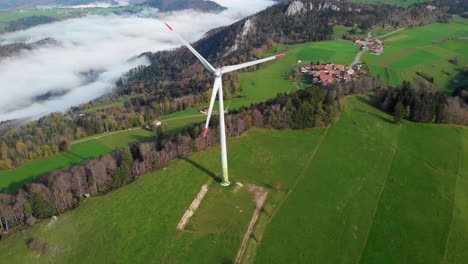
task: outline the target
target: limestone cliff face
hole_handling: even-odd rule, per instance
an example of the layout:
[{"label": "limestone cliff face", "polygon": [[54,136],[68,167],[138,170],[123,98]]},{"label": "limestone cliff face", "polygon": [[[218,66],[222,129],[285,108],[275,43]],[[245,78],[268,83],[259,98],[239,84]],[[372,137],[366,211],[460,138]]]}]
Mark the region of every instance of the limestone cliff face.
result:
[{"label": "limestone cliff face", "polygon": [[335,11],[339,11],[341,10],[349,12],[360,12],[360,9],[354,9],[354,10],[350,7],[346,9],[340,6],[340,0],[335,1],[337,2],[321,1],[315,1],[312,0],[308,1],[295,1],[290,4],[289,5],[284,14],[287,16],[293,16],[299,14],[304,13],[315,10],[316,11],[330,10]]},{"label": "limestone cliff face", "polygon": [[307,11],[304,4],[300,1],[293,1],[288,7],[285,13],[288,16],[292,16],[302,12]]},{"label": "limestone cliff face", "polygon": [[237,35],[233,46],[226,51],[223,56],[223,57],[228,55],[237,50],[238,50],[239,46],[244,42],[246,38],[249,33],[255,30],[255,24],[253,20],[253,18],[250,18],[245,21],[245,22],[241,33]]}]

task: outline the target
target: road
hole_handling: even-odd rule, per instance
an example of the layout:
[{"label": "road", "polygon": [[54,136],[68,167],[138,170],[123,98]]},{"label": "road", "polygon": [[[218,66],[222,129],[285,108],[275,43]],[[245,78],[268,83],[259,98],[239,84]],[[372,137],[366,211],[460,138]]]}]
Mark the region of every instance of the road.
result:
[{"label": "road", "polygon": [[368,32],[368,35],[365,41],[366,41],[364,46],[362,50],[359,52],[355,58],[354,62],[350,65],[353,66],[357,64],[360,63],[361,58],[364,53],[368,50],[367,43],[368,45],[369,40],[371,37],[371,32]]},{"label": "road", "polygon": [[[368,50],[367,45],[368,42],[371,37],[371,31],[370,33],[369,31],[368,36],[366,39],[366,44],[364,48],[358,53],[354,61],[351,65],[352,66],[356,65],[356,64],[360,63],[361,58],[364,53]],[[390,35],[405,29],[408,27],[404,27],[399,29],[398,29],[383,35],[376,37],[376,39],[379,39]]]},{"label": "road", "polygon": [[379,39],[395,33],[405,29],[408,27],[404,27],[399,29],[398,29],[394,31],[388,33],[377,37],[377,39]]}]

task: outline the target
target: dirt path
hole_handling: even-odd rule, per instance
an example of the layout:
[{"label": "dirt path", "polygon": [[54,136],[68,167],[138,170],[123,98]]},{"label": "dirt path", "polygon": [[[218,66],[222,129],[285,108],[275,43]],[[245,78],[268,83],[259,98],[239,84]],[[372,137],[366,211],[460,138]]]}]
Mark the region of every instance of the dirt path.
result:
[{"label": "dirt path", "polygon": [[[75,144],[80,143],[91,140],[96,140],[105,137],[115,134],[127,131],[129,131],[142,129],[144,128],[139,127],[137,128],[131,128],[126,130],[122,130],[108,133],[106,134],[94,137],[81,140],[71,143],[72,145]],[[180,119],[189,118],[195,117],[204,116],[204,114],[197,114],[199,115],[194,115],[178,117],[162,120],[164,122]]]},{"label": "dirt path", "polygon": [[405,29],[408,27],[402,27],[404,28],[400,28],[396,30],[380,36],[376,37],[378,39],[382,38],[395,33]]},{"label": "dirt path", "polygon": [[184,228],[199,206],[201,202],[205,196],[208,190],[208,184],[204,184],[201,188],[200,192],[198,194],[184,214],[179,222],[176,229],[184,231]]},{"label": "dirt path", "polygon": [[84,142],[91,140],[98,139],[109,136],[115,134],[127,131],[138,130],[143,128],[129,128],[131,129],[123,130],[119,131],[111,132],[107,134],[102,135],[94,137],[81,140],[77,141],[71,143],[72,145]]},{"label": "dirt path", "polygon": [[252,218],[250,222],[247,230],[245,234],[240,247],[236,256],[235,261],[234,263],[239,264],[241,263],[244,254],[247,247],[248,242],[251,235],[254,227],[258,219],[261,210],[265,202],[268,195],[268,192],[263,189],[263,188],[253,185],[248,184],[250,185],[247,185],[247,189],[253,194],[256,205],[256,209],[255,210]]}]

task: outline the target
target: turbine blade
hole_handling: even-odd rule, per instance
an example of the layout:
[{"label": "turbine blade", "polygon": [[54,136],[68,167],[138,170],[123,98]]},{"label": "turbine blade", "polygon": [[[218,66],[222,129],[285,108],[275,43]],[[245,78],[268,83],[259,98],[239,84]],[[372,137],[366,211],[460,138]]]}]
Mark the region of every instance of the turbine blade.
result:
[{"label": "turbine blade", "polygon": [[249,62],[235,65],[222,67],[221,71],[223,74],[226,73],[234,71],[251,66],[269,61],[285,56],[287,55],[285,54],[281,54],[279,55],[273,56],[262,59]]},{"label": "turbine blade", "polygon": [[208,130],[209,124],[213,109],[216,97],[217,94],[222,85],[222,81],[221,77],[216,77],[215,80],[212,92],[212,97],[211,95],[210,103],[208,111],[207,118],[204,131],[203,133],[203,137],[207,137],[206,136]]},{"label": "turbine blade", "polygon": [[167,23],[163,23],[168,27],[168,29],[172,31],[187,48],[194,54],[209,71],[213,73],[216,71],[214,67],[200,54],[184,39],[183,39],[179,34],[175,33],[174,29],[168,24]]}]

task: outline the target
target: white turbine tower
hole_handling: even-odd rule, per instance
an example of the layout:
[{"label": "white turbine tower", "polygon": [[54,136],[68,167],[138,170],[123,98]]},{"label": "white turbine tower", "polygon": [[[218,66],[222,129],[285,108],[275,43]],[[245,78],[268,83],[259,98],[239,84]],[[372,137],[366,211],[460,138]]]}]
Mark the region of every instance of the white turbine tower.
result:
[{"label": "white turbine tower", "polygon": [[[206,122],[203,136],[206,137],[213,108],[216,97],[216,93],[218,93],[219,101],[219,117],[220,135],[221,153],[222,175],[222,179],[221,186],[229,186],[230,184],[228,176],[228,166],[226,142],[224,111],[223,93],[222,86],[222,75],[227,73],[272,60],[285,56],[287,54],[282,54],[265,58],[263,59],[253,61],[236,65],[215,68],[204,58],[186,41],[179,35],[175,34],[182,43],[198,58],[208,71],[214,74],[215,78]],[[166,23],[165,24],[169,29],[174,32],[172,27]]]}]

